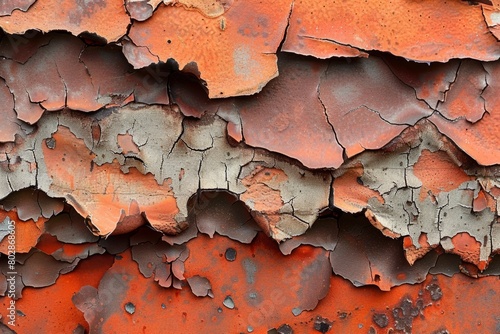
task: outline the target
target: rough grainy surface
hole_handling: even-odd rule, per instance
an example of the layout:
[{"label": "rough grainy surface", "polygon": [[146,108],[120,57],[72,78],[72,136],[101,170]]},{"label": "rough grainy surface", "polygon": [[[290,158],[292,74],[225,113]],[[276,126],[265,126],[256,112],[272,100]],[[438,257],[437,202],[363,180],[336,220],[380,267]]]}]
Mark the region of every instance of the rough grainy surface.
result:
[{"label": "rough grainy surface", "polygon": [[239,333],[376,332],[419,333],[498,332],[500,325],[498,276],[500,272],[500,91],[499,1],[313,1],[85,0],[69,1],[37,0],[0,3],[0,266],[0,332],[12,333],[217,332]]}]

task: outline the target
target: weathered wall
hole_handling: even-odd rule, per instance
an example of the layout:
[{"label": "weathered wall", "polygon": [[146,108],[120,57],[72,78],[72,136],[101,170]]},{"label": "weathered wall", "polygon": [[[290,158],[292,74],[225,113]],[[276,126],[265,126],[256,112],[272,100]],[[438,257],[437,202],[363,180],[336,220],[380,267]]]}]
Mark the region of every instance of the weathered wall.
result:
[{"label": "weathered wall", "polygon": [[[3,331],[110,333],[132,328],[146,332],[209,332],[223,328],[228,332],[346,331],[379,332],[500,332],[498,276],[500,243],[500,88],[499,3],[456,1],[293,1],[124,1],[111,0],[64,2],[37,0],[0,3],[0,97],[0,253],[0,292],[3,296]],[[9,302],[16,301],[16,322],[9,325]],[[41,315],[37,301],[49,298],[47,309]],[[466,304],[473,304],[476,313],[468,314]],[[11,256],[15,235],[15,261]],[[456,323],[468,319],[468,327]]]}]

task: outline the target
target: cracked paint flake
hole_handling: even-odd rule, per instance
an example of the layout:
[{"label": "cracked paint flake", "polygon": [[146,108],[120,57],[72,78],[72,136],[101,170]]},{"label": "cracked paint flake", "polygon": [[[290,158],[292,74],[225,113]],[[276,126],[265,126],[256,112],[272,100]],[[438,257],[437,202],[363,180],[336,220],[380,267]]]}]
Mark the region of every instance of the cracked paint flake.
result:
[{"label": "cracked paint flake", "polygon": [[2,121],[0,124],[0,142],[15,142],[15,136],[20,130],[20,126],[19,122],[17,118],[17,114],[14,109],[14,99],[11,92],[4,82],[1,86],[0,91],[1,100],[3,101],[0,112],[2,116]]},{"label": "cracked paint flake", "polygon": [[40,217],[49,218],[62,212],[64,205],[63,200],[48,197],[44,192],[31,188],[26,188],[11,194],[11,195],[0,201],[0,203],[7,212],[15,208],[19,219],[23,221],[32,220],[36,222]]},{"label": "cracked paint flake", "polygon": [[[437,126],[440,131],[452,140],[466,153],[476,160],[479,164],[487,166],[498,164],[500,163],[500,154],[499,147],[500,137],[495,130],[495,124],[498,124],[498,120],[500,116],[500,101],[497,92],[499,83],[496,79],[500,69],[499,62],[495,62],[482,65],[486,71],[486,86],[483,90],[479,91],[475,89],[476,93],[481,92],[480,96],[484,101],[484,108],[486,111],[477,122],[473,123],[464,118],[460,118],[457,120],[449,120],[439,114],[435,114],[429,119]],[[481,147],[480,151],[476,147]]]},{"label": "cracked paint flake", "polygon": [[446,93],[445,101],[438,104],[437,109],[442,116],[450,120],[455,120],[458,118],[464,118],[471,123],[477,123],[482,117],[486,111],[485,98],[481,95],[488,86],[487,77],[488,74],[481,63],[470,60],[462,60],[459,65],[455,79]]},{"label": "cracked paint flake", "polygon": [[7,16],[11,15],[13,11],[18,10],[22,10],[20,11],[26,12],[29,8],[36,0],[19,0],[15,1],[2,1],[2,3],[0,3],[0,16]]},{"label": "cracked paint flake", "polygon": [[454,59],[444,63],[433,62],[431,63],[419,63],[406,60],[402,58],[392,56],[384,54],[380,56],[397,78],[407,85],[413,87],[417,98],[426,102],[431,109],[436,109],[438,104],[444,102],[446,93],[450,90],[451,86],[457,78],[458,68],[460,64],[460,60]]},{"label": "cracked paint flake", "polygon": [[[495,182],[495,168],[490,171],[473,163],[449,141],[444,140],[433,125],[424,122],[404,134],[401,142],[394,142],[381,153],[366,152],[351,160],[344,168],[335,172],[336,180],[349,178],[358,182],[357,187],[369,189],[357,192],[346,190],[346,183],[333,182],[334,204],[347,211],[356,212],[366,207],[366,215],[373,225],[390,237],[410,236],[415,249],[407,254],[409,261],[414,262],[414,256],[420,257],[439,244],[447,251],[459,254],[465,261],[469,261],[484,269],[500,245],[492,244],[491,236],[497,211],[498,197],[488,192],[488,199],[478,212],[471,210],[484,182]],[[417,250],[421,247],[419,240],[425,234],[424,250],[417,255]],[[464,237],[464,231],[476,241],[458,242]],[[335,200],[337,187],[339,196],[347,195],[352,198]],[[359,173],[350,176],[351,168],[356,168]]]},{"label": "cracked paint flake", "polygon": [[50,218],[45,225],[45,232],[57,238],[58,241],[71,244],[79,244],[91,242],[96,242],[99,238],[91,233],[89,229],[85,225],[85,221],[74,209],[70,209],[69,212],[64,212]]},{"label": "cracked paint flake", "polygon": [[[399,81],[380,58],[372,57],[366,59],[357,59],[349,63],[336,61],[331,63],[322,81],[319,91],[320,97],[324,104],[326,112],[336,132],[339,143],[344,147],[347,156],[351,157],[367,149],[379,149],[402,132],[409,125],[414,125],[418,120],[431,114],[432,110],[424,103],[416,99],[413,91]],[[366,133],[363,129],[368,127],[371,129]],[[363,133],[354,131],[358,127]],[[386,94],[389,90],[392,94]]]},{"label": "cracked paint flake", "polygon": [[139,21],[143,21],[146,20],[152,16],[153,12],[156,8],[163,0],[125,0],[125,6],[127,11],[132,19]]},{"label": "cracked paint flake", "polygon": [[485,21],[490,31],[499,41],[500,37],[500,3],[497,1],[491,1],[495,3],[493,7],[483,5],[482,8]]},{"label": "cracked paint flake", "polygon": [[[67,155],[67,148],[74,152],[80,152],[86,149],[85,145],[74,137],[66,128],[60,128],[53,136],[61,151],[44,148],[44,153],[48,171],[52,178],[51,191],[57,193],[67,193],[66,198],[85,219],[97,229],[97,233],[106,235],[114,231],[117,223],[124,222],[128,215],[131,221],[127,222],[134,226],[141,225],[143,218],[140,213],[146,211],[145,215],[150,222],[161,230],[172,233],[178,232],[176,224],[168,226],[178,211],[175,200],[168,181],[165,181],[158,185],[152,177],[141,178],[142,174],[135,168],[129,170],[128,174],[122,174],[115,164],[110,170],[99,166],[92,167],[92,157],[89,153],[83,161],[79,153],[72,157]],[[108,179],[108,183],[102,184],[97,180]],[[141,197],[141,189],[149,189]],[[61,170],[65,165],[71,168]],[[136,185],[136,190],[130,187],[134,184]],[[122,188],[127,183],[127,190]],[[78,172],[74,175],[75,167]],[[114,177],[108,178],[113,173]]]},{"label": "cracked paint flake", "polygon": [[497,40],[490,32],[483,16],[482,6],[469,4],[463,1],[411,2],[403,0],[394,0],[389,4],[375,0],[357,1],[327,3],[320,1],[295,1],[290,19],[283,50],[300,54],[317,56],[319,58],[335,56],[358,56],[369,50],[377,50],[391,53],[398,56],[421,62],[445,62],[453,58],[469,58],[487,61],[496,60],[500,57],[500,49],[497,44]]},{"label": "cracked paint flake", "polygon": [[[369,233],[368,229],[373,228],[362,215],[352,216],[342,214],[339,220],[338,243],[330,255],[330,261],[334,272],[349,280],[356,286],[368,285],[372,284],[378,286],[382,291],[387,291],[396,286],[407,283],[414,284],[424,280],[429,269],[435,265],[438,256],[437,252],[432,252],[419,261],[410,266],[401,251],[402,247],[402,240],[391,240],[381,234]],[[354,266],[344,258],[355,258],[358,265]],[[387,261],[388,257],[392,261]]]},{"label": "cracked paint flake", "polygon": [[195,275],[195,276],[187,278],[187,281],[194,295],[198,297],[202,297],[209,296],[210,298],[214,298],[213,293],[211,290],[211,285],[208,279],[204,277],[197,275]]},{"label": "cracked paint flake", "polygon": [[[278,161],[251,149],[234,149],[225,142],[223,131],[225,124],[216,117],[203,119],[209,122],[204,126],[186,121],[183,129],[178,113],[160,108],[145,107],[164,121],[165,128],[177,123],[179,134],[172,134],[170,147],[165,148],[164,138],[160,136],[160,122],[153,119],[136,118],[138,106],[125,108],[100,122],[100,136],[95,140],[90,136],[92,117],[71,130],[87,139],[87,144],[75,137],[66,126],[72,126],[70,114],[47,116],[48,125],[52,116],[58,118],[59,128],[50,125],[51,130],[38,132],[43,136],[50,136],[56,145],[52,148],[44,142],[41,146],[45,168],[39,167],[39,173],[46,169],[49,177],[41,176],[39,186],[46,189],[50,194],[65,197],[85,219],[89,215],[92,225],[97,227],[102,235],[112,232],[116,224],[128,215],[137,217],[127,226],[121,226],[116,233],[130,231],[143,222],[140,207],[151,205],[152,215],[145,210],[145,218],[158,229],[171,234],[180,233],[187,215],[187,199],[199,189],[228,189],[245,198],[246,188],[241,182],[258,166],[274,166],[288,172],[288,179],[273,186],[281,189],[282,204],[274,214],[279,214],[292,225],[279,225],[273,233],[277,239],[298,234],[314,221],[320,209],[328,206],[330,175],[318,176],[308,172],[301,173],[298,168],[284,161]],[[150,194],[142,199],[146,204],[140,203],[139,191],[123,193],[124,198],[136,193],[113,211],[113,207],[100,202],[84,199],[97,196],[103,200],[107,197],[117,204],[121,197],[114,189],[129,178],[153,172],[156,181],[168,179],[164,185],[152,183],[148,191],[155,188],[168,196],[160,200],[162,208],[155,209],[154,198]],[[130,134],[141,149],[139,154],[123,154],[118,146],[116,138],[120,131]],[[139,122],[153,122],[148,126],[152,131],[156,127],[158,132],[151,132],[152,137],[136,134],[129,127],[123,130],[113,129],[116,124],[127,127],[123,120],[128,118],[129,125],[139,126]],[[101,190],[91,188],[101,186],[97,183],[88,183],[88,177],[98,179],[111,170],[115,170],[116,176],[107,187],[103,184]],[[153,210],[162,210],[178,222],[169,227],[155,216],[163,213]],[[176,155],[189,159],[183,168],[185,177],[178,178],[181,167],[175,159]],[[74,173],[74,165],[64,174],[57,170],[68,167],[67,160],[79,164],[78,173]],[[265,202],[266,198],[253,198],[245,203],[251,207],[257,202]],[[106,210],[110,216],[92,214],[99,206]],[[93,153],[82,159],[78,152],[92,149]],[[321,196],[312,197],[307,194],[312,190],[322,192]],[[292,182],[299,182],[303,188],[287,187]],[[107,123],[117,116],[123,121]],[[239,168],[253,161],[254,167]],[[228,164],[223,161],[242,161],[236,164]],[[214,142],[209,147],[203,138]],[[172,211],[163,205],[168,202],[172,207]],[[269,229],[268,223],[262,222],[264,228]],[[67,155],[71,151],[79,154]],[[164,149],[169,151],[158,154]],[[70,146],[78,148],[69,150]]]},{"label": "cracked paint flake", "polygon": [[7,211],[0,206],[0,220],[2,223],[2,229],[1,227],[3,237],[0,240],[0,253],[7,255],[9,254],[9,249],[10,241],[7,235],[11,233],[12,228],[8,225],[13,224],[15,227],[16,240],[15,247],[15,253],[28,253],[37,243],[45,228],[46,219],[42,216],[35,221],[30,219],[20,219],[17,210],[11,210]]},{"label": "cracked paint flake", "polygon": [[[206,84],[211,98],[253,94],[261,90],[266,83],[278,75],[275,53],[284,34],[290,9],[290,2],[284,0],[270,3],[248,2],[234,2],[229,10],[222,17],[210,18],[195,10],[186,10],[182,7],[160,5],[151,18],[143,22],[134,22],[128,35],[135,46],[147,48],[133,49],[135,53],[150,53],[165,62],[169,59],[175,60],[179,68],[192,73],[194,68],[200,77]],[[124,54],[134,67],[141,67],[145,64],[133,62],[138,56],[130,57],[130,49]],[[204,40],[209,47],[204,47],[197,41]]]},{"label": "cracked paint flake", "polygon": [[[59,261],[51,256],[39,251],[33,251],[26,255],[28,256],[21,265],[17,265],[16,284],[19,284],[16,294],[17,298],[22,298],[22,290],[26,287],[33,287],[37,288],[49,286],[54,284],[60,275],[73,270],[79,261],[78,259],[71,262]],[[9,271],[3,262],[1,272],[7,277]]]},{"label": "cracked paint flake", "polygon": [[72,263],[76,261],[77,263],[81,260],[92,256],[98,254],[105,254],[105,249],[101,247],[94,243],[88,243],[86,244],[73,245],[69,244],[63,244],[61,248],[59,248],[50,254],[55,260],[62,261]]},{"label": "cracked paint flake", "polygon": [[361,177],[364,173],[362,164],[353,164],[341,174],[334,178],[333,185],[334,192],[333,205],[347,213],[356,213],[362,211],[369,199],[376,198],[381,203],[385,202],[378,192],[369,188],[363,186],[361,179]]},{"label": "cracked paint flake", "polygon": [[182,262],[190,255],[184,244],[183,246],[171,246],[161,240],[158,244],[146,243],[142,243],[132,247],[132,258],[138,263],[140,272],[147,278],[154,276],[154,280],[162,287],[172,287],[180,288],[180,280],[184,280],[184,267]]},{"label": "cracked paint flake", "polygon": [[[236,111],[240,114],[242,133],[245,143],[251,146],[264,148],[297,159],[309,168],[338,167],[342,164],[342,148],[338,143],[318,95],[320,78],[326,69],[326,63],[284,54],[279,59],[280,76],[268,84],[259,95],[259,99],[245,98],[235,101]],[[309,142],[315,142],[316,149],[312,151],[308,145]]]},{"label": "cracked paint flake", "polygon": [[[75,36],[85,33],[95,34],[109,42],[114,42],[126,34],[130,18],[126,13],[123,1],[117,0],[91,0],[89,1],[79,0],[72,2],[64,2],[49,0],[35,1],[28,11],[15,11],[9,16],[0,17],[0,27],[6,32],[10,34],[22,34],[30,30],[38,30],[44,32],[48,32],[54,30],[64,30],[69,31]],[[107,20],[112,18],[112,24]]]},{"label": "cracked paint flake", "polygon": [[[415,90],[402,82],[392,71],[387,62],[374,56],[367,59],[359,59],[348,62],[337,60],[326,62],[282,54],[279,59],[280,76],[265,87],[258,99],[248,98],[237,99],[228,103],[220,102],[219,107],[224,111],[219,113],[228,123],[228,132],[235,141],[243,141],[249,145],[268,149],[297,159],[308,168],[338,168],[344,160],[343,153],[350,157],[362,152],[366,149],[379,149],[396,137],[406,128],[413,125],[421,119],[430,116],[434,110],[424,101],[415,98]],[[310,149],[310,142],[315,142],[316,151]],[[232,116],[236,110],[240,118]],[[353,130],[357,127],[361,129],[359,133]],[[387,90],[394,93],[386,94]],[[369,126],[370,131],[364,131]]]},{"label": "cracked paint flake", "polygon": [[292,253],[292,251],[301,245],[311,245],[317,247],[322,247],[326,250],[332,251],[334,250],[338,240],[338,227],[335,219],[327,218],[320,218],[313,226],[302,235],[289,239],[279,244],[279,248],[284,255],[288,255]]},{"label": "cracked paint flake", "polygon": [[[152,67],[133,72],[119,48],[110,46],[86,46],[80,39],[63,34],[52,33],[45,35],[36,34],[24,40],[21,48],[10,46],[4,54],[6,58],[0,63],[0,75],[6,78],[5,84],[14,98],[14,105],[10,105],[7,94],[4,113],[9,121],[3,125],[6,138],[1,141],[13,141],[13,135],[19,131],[20,124],[10,116],[12,107],[19,120],[32,124],[36,123],[46,110],[52,111],[64,108],[88,112],[97,110],[103,107],[121,106],[133,101],[148,103],[168,104],[167,89],[160,86],[169,73]],[[28,49],[30,57],[24,58]]]}]

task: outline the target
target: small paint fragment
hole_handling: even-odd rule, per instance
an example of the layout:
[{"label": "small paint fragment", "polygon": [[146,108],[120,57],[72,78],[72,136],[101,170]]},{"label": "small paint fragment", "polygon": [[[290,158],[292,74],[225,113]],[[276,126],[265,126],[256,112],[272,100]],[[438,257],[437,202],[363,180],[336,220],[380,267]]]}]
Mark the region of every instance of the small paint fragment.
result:
[{"label": "small paint fragment", "polygon": [[134,304],[130,302],[127,302],[124,307],[126,312],[132,315],[133,314],[135,313],[135,309],[136,309]]},{"label": "small paint fragment", "polygon": [[[235,307],[235,305],[233,299],[232,300],[231,296],[226,296],[226,297],[223,302],[223,305],[229,309],[234,309]],[[222,313],[222,310],[221,311]]]},{"label": "small paint fragment", "polygon": [[426,290],[428,290],[433,301],[437,301],[441,299],[443,295],[441,288],[437,284],[433,283],[427,286],[426,285]]},{"label": "small paint fragment", "polygon": [[200,275],[196,275],[194,276],[186,279],[194,295],[198,297],[203,297],[207,296],[211,298],[215,297],[214,296],[213,293],[211,289],[212,289],[210,282],[207,278],[199,276]]}]

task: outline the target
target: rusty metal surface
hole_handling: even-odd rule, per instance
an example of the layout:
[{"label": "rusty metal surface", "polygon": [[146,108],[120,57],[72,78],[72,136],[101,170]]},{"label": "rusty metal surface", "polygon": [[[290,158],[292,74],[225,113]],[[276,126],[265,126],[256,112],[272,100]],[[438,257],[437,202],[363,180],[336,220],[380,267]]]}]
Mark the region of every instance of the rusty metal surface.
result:
[{"label": "rusty metal surface", "polygon": [[[343,251],[336,248],[332,252],[306,245],[299,246],[289,255],[282,255],[277,244],[260,232],[249,246],[216,234],[213,238],[203,234],[186,243],[182,252],[164,245],[145,257],[146,261],[159,260],[153,268],[134,261],[134,253],[149,254],[135,247],[158,244],[159,233],[143,231],[128,236],[130,243],[136,245],[114,257],[107,255],[97,255],[82,261],[73,272],[61,275],[54,285],[38,290],[23,288],[23,297],[17,301],[18,309],[25,315],[18,320],[18,332],[27,333],[37,326],[48,331],[70,332],[80,324],[92,333],[106,333],[121,330],[154,333],[165,331],[165,321],[174,328],[166,332],[213,332],[222,329],[228,332],[251,332],[262,333],[287,325],[295,332],[315,333],[315,328],[325,329],[328,324],[331,331],[362,331],[419,333],[443,330],[454,333],[477,332],[494,333],[498,327],[498,315],[494,310],[500,298],[496,289],[498,278],[493,276],[477,279],[458,273],[450,277],[439,274],[421,276],[419,284],[407,284],[384,291],[368,286],[355,287],[352,283],[332,273],[328,257]],[[177,288],[164,288],[158,277],[161,266],[172,279],[181,273],[184,278],[178,281]],[[54,301],[44,305],[50,310],[48,323],[41,324],[36,314],[41,296]],[[187,251],[190,255],[183,258],[184,264],[180,271],[174,270],[168,261]],[[393,246],[380,245],[370,253],[384,257]],[[389,276],[401,280],[401,273],[380,272],[382,282]],[[338,238],[350,243],[350,237],[342,237],[342,228]],[[362,228],[369,239],[369,223]],[[146,274],[143,269],[150,270],[154,275]],[[336,222],[329,221],[332,231]],[[473,309],[462,304],[474,305]]]},{"label": "rusty metal surface", "polygon": [[37,0],[0,3],[0,300],[0,333],[114,333],[118,332],[219,333],[500,333],[500,134],[500,90],[499,1],[490,1],[294,1],[256,1],[140,0],[67,1]]}]

